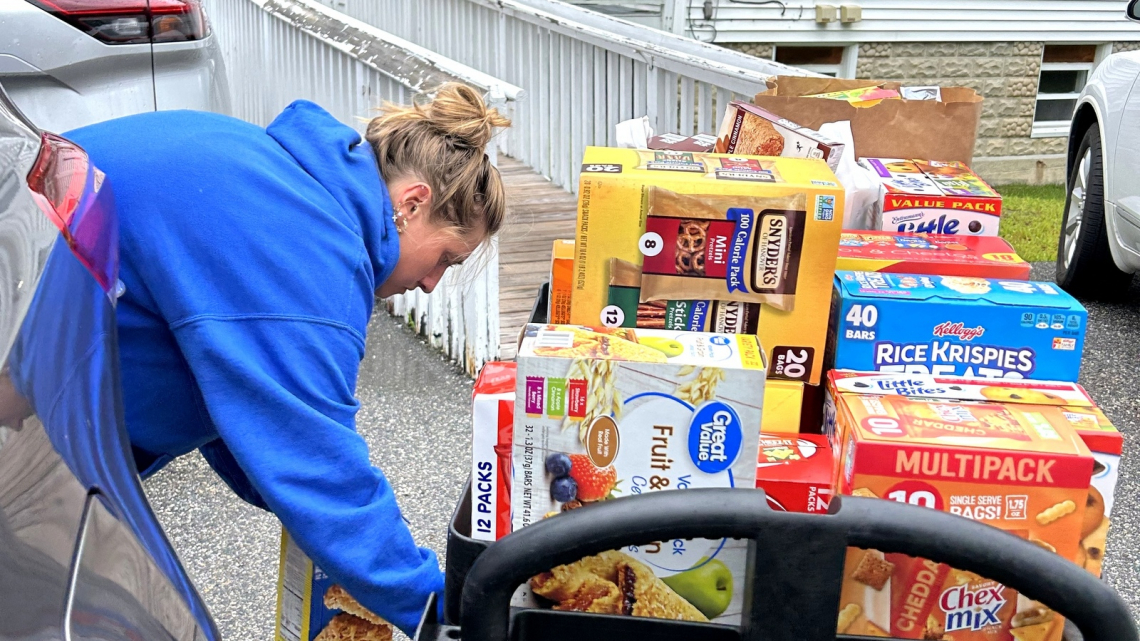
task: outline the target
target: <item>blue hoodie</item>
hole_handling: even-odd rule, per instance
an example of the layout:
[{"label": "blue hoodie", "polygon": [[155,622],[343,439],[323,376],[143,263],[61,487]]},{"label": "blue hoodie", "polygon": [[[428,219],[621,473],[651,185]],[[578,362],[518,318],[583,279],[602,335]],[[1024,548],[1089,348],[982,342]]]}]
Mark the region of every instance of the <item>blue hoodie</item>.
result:
[{"label": "blue hoodie", "polygon": [[224,116],[186,111],[149,113],[90,126],[66,134],[85,149],[114,190],[121,228],[121,277],[126,289],[117,310],[126,424],[143,477],[150,475],[174,458],[197,449],[234,491],[249,502],[272,511],[313,561],[366,606],[410,634],[430,593],[443,589],[436,555],[415,545],[384,474],[370,464],[367,444],[355,431],[357,377],[376,288],[390,276],[400,252],[390,199],[369,145],[358,134],[312,103],[298,100],[265,129]]}]

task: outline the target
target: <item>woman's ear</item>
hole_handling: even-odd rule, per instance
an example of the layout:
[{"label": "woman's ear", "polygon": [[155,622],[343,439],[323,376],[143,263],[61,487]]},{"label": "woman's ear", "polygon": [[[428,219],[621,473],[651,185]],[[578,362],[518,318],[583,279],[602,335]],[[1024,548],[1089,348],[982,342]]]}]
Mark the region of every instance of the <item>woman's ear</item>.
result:
[{"label": "woman's ear", "polygon": [[427,212],[430,208],[432,192],[430,186],[423,182],[413,181],[402,185],[395,191],[394,205],[409,221],[421,214]]}]

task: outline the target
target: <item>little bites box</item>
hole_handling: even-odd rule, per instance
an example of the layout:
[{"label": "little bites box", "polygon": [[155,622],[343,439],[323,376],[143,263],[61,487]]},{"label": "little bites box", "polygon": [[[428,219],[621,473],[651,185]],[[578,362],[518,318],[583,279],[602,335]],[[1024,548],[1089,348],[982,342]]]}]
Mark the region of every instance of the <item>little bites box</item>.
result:
[{"label": "little bites box", "polygon": [[837,271],[835,275],[835,292],[828,359],[835,369],[999,378],[1076,381],[1079,373],[1087,313],[1078,301],[1052,283],[970,277]]},{"label": "little bites box", "polygon": [[[795,158],[764,158],[590,147],[585,152],[580,182],[571,320],[576,325],[636,327],[637,317],[610,303],[610,285],[637,289],[637,301],[726,300],[758,305],[757,334],[766,350],[772,377],[819,384],[830,299],[828,287],[834,272],[844,192],[833,173],[821,161]],[[637,277],[618,281],[610,269],[612,264],[632,266]]]},{"label": "little bites box", "polygon": [[1001,237],[922,234],[875,231],[845,231],[841,237],[836,269],[841,270],[996,278],[1001,279],[1028,280],[1031,266],[1019,257],[1012,246]]},{"label": "little bites box", "polygon": [[472,409],[472,453],[471,492],[472,496],[470,536],[478,540],[494,541],[510,533],[510,496],[511,458],[517,363],[492,361],[484,365],[474,386]]},{"label": "little bites box", "polygon": [[834,490],[836,471],[835,459],[827,437],[819,434],[776,435],[770,434],[760,434],[756,487],[764,490],[768,503],[773,509],[781,511],[811,513],[826,513]]},{"label": "little bites box", "polygon": [[881,185],[879,202],[872,216],[874,229],[889,231],[997,236],[1002,208],[1001,196],[962,163],[896,159],[864,158],[860,162],[878,177]]},{"label": "little bites box", "polygon": [[[589,509],[594,502],[651,492],[713,487],[754,487],[766,368],[755,336],[617,329],[596,331],[572,326],[528,325],[519,345],[513,456],[512,505],[514,531],[571,509]],[[661,598],[641,600],[629,614],[737,624],[740,619],[744,591],[731,588],[745,585],[747,544],[737,541],[697,540],[663,541],[625,548],[584,563],[611,583],[622,568]],[[535,592],[569,609],[609,612],[609,601],[577,598],[558,589],[558,578],[572,570],[560,571],[530,585]]]},{"label": "little bites box", "polygon": [[[895,396],[836,392],[834,398],[841,463],[839,493],[892,500],[958,514],[1005,530],[1071,560],[1080,561],[1079,543],[1094,458],[1057,407],[1012,405],[985,401],[940,401]],[[868,550],[849,549],[841,600],[840,633],[913,639],[953,639],[957,641],[1060,641],[1063,628],[1061,617],[1005,586],[985,578],[920,559]]]}]

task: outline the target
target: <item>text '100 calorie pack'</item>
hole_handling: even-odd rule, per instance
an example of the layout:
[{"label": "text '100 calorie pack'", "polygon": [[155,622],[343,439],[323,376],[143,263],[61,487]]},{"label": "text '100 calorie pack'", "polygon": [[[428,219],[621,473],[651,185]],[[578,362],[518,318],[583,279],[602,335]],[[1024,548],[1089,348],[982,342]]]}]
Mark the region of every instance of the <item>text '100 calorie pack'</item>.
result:
[{"label": "text '100 calorie pack'", "polygon": [[757,334],[767,353],[771,377],[819,384],[829,301],[827,285],[833,274],[842,218],[844,190],[823,161],[795,158],[769,158],[590,147],[586,151],[581,175],[571,322],[580,325]]},{"label": "text '100 calorie pack'", "polygon": [[[573,326],[527,325],[518,350],[511,506],[514,530],[572,509],[588,509],[597,501],[652,492],[717,487],[754,488],[765,383],[765,362],[756,336],[626,329],[587,329]],[[571,610],[732,624],[740,623],[748,544],[730,540],[677,540],[632,546],[585,558],[534,577],[514,603],[538,608],[543,604]]]},{"label": "text '100 calorie pack'", "polygon": [[836,271],[828,361],[836,369],[946,375],[1076,381],[1079,373],[1087,313],[1078,301],[1052,283],[967,277]]},{"label": "text '100 calorie pack'", "polygon": [[[969,378],[944,383],[919,376],[914,381],[835,371],[829,373],[828,425],[841,456],[840,494],[888,499],[956,514],[1003,529],[1084,566],[1087,521],[1105,522],[1103,508],[1089,515],[1094,458],[1073,427],[1061,403],[1079,400],[1084,393],[1073,387],[1044,385],[1035,381],[989,381]],[[993,580],[923,559],[851,547],[845,564],[839,623],[839,633],[912,639],[953,639],[957,641],[1060,641],[1064,627],[1060,615]],[[914,396],[890,393],[908,385],[916,387]]]}]

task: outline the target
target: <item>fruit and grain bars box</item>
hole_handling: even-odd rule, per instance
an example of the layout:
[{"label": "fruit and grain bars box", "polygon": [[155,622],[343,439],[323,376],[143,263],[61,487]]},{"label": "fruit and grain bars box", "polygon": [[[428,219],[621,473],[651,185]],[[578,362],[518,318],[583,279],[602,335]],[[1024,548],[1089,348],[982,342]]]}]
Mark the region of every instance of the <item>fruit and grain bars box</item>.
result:
[{"label": "fruit and grain bars box", "polygon": [[840,270],[997,278],[1011,280],[1028,280],[1031,266],[1018,256],[1013,247],[1001,237],[923,234],[883,231],[852,231],[844,231],[841,237],[836,268]]},{"label": "fruit and grain bars box", "polygon": [[780,511],[812,513],[826,513],[833,493],[836,476],[835,458],[828,437],[818,434],[777,435],[771,434],[760,434],[756,487],[764,490],[770,508]]},{"label": "fruit and grain bars box", "polygon": [[487,362],[481,370],[474,387],[472,413],[471,521],[470,537],[479,540],[494,541],[510,533],[510,498],[511,458],[516,379],[516,362]]},{"label": "fruit and grain bars box", "polygon": [[1060,381],[996,380],[975,378],[896,374],[873,374],[834,370],[829,375],[829,391],[826,400],[824,431],[836,440],[835,408],[834,395],[841,393],[854,393],[894,395],[951,401],[977,401],[1006,403],[1022,407],[1045,406],[1059,408],[1063,417],[1084,442],[1095,459],[1092,481],[1088,489],[1080,535],[1081,539],[1076,562],[1095,575],[1100,576],[1117,481],[1123,442],[1122,436],[1096,405],[1085,389],[1076,383]]},{"label": "fruit and grain bars box", "polygon": [[716,153],[752,156],[778,156],[796,158],[807,158],[823,160],[832,171],[836,169],[845,144],[830,139],[816,131],[806,128],[749,103],[738,101],[731,101],[722,120],[715,148]]},{"label": "fruit and grain bars box", "polygon": [[[590,509],[591,504],[614,497],[693,488],[754,487],[765,380],[763,353],[755,336],[621,329],[591,330],[574,326],[528,325],[519,345],[514,434],[512,497],[514,530],[572,509]],[[740,622],[748,545],[735,540],[697,540],[657,541],[593,556],[534,577],[515,603],[538,605],[535,594],[562,609],[736,624]],[[587,595],[576,591],[587,575],[593,588]]]},{"label": "fruit and grain bars box", "polygon": [[896,159],[864,158],[859,161],[880,180],[880,197],[872,216],[874,229],[891,231],[994,236],[998,234],[1002,203],[1000,195],[962,163]]},{"label": "fruit and grain bars box", "polygon": [[1087,312],[1079,302],[1052,283],[970,277],[836,271],[828,359],[838,369],[984,377],[1076,381],[1079,375]]},{"label": "fruit and grain bars box", "polygon": [[[1082,562],[1080,544],[1094,459],[1058,406],[1020,404],[986,400],[960,401],[845,391],[832,389],[841,457],[840,494],[887,499],[949,512],[1000,528],[1075,562]],[[953,639],[957,641],[1059,641],[1063,633],[1062,617],[1008,587],[982,576],[904,555],[851,548],[845,564],[838,633],[911,639]]]},{"label": "fruit and grain bars box", "polygon": [[547,318],[552,323],[564,324],[570,321],[571,294],[573,286],[574,240],[554,240],[552,251],[548,301]]},{"label": "fruit and grain bars box", "polygon": [[[581,175],[571,322],[587,326],[637,327],[639,311],[629,300],[661,307],[677,301],[704,301],[700,319],[692,309],[666,311],[677,328],[683,315],[686,327],[715,328],[708,317],[724,328],[754,325],[772,368],[769,376],[819,384],[830,300],[827,284],[832,278],[840,231],[844,190],[825,164],[813,160],[786,158],[758,158],[590,147],[586,152]],[[624,302],[611,302],[611,283],[623,290]],[[709,301],[742,303],[746,306],[717,305],[717,310],[708,310]],[[640,314],[648,320],[652,309]]]},{"label": "fruit and grain bars box", "polygon": [[296,544],[286,530],[282,530],[278,579],[274,641],[342,641],[346,639],[374,639],[378,641],[393,639],[391,625],[361,605],[341,587],[333,582]]}]

